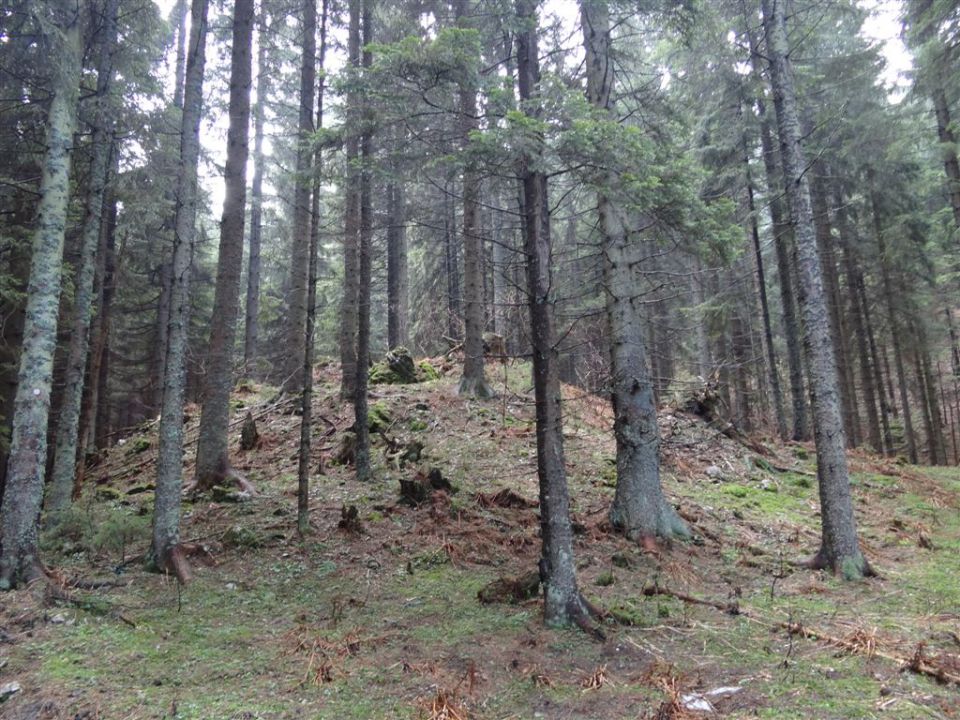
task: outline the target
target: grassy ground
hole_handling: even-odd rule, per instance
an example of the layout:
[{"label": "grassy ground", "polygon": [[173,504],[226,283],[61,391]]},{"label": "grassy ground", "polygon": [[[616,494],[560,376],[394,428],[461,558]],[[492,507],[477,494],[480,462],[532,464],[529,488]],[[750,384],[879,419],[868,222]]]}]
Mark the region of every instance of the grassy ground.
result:
[{"label": "grassy ground", "polygon": [[[92,476],[99,482],[58,538],[47,538],[47,560],[71,577],[113,577],[122,587],[74,593],[85,605],[57,604],[39,588],[5,594],[0,612],[0,685],[16,681],[23,689],[0,706],[3,718],[693,718],[692,698],[726,686],[737,691],[708,697],[718,716],[734,718],[957,718],[958,688],[903,668],[915,656],[948,675],[960,675],[960,471],[905,467],[856,453],[851,459],[863,549],[882,577],[851,584],[793,565],[817,550],[818,510],[810,446],[773,447],[765,460],[692,418],[668,411],[662,415],[666,489],[693,527],[695,539],[652,556],[608,533],[604,517],[614,484],[609,413],[601,400],[569,390],[565,431],[581,583],[592,600],[633,624],[609,624],[602,643],[578,631],[545,629],[538,600],[518,605],[482,605],[477,590],[496,578],[533,570],[539,552],[536,507],[485,507],[477,496],[506,487],[531,500],[537,497],[529,369],[516,365],[505,379],[493,370],[502,398],[484,403],[457,399],[452,375],[420,386],[375,388],[391,440],[424,443],[422,462],[405,468],[378,451],[376,481],[360,486],[347,468],[330,465],[351,413],[336,402],[336,377],[319,371],[318,422],[313,484],[312,534],[301,540],[294,531],[297,418],[280,407],[264,413],[265,390],[250,386],[237,395],[238,418],[249,408],[260,412],[261,448],[234,457],[263,494],[240,505],[199,500],[186,504],[183,536],[206,549],[194,558],[195,580],[185,587],[121,561],[143,551],[149,522],[152,437],[149,430],[119,446]],[[416,508],[397,504],[398,478],[412,475],[435,466],[459,489]],[[343,504],[356,504],[364,531],[351,535],[337,528]],[[653,586],[717,604],[721,609],[642,592]],[[785,624],[835,639],[840,645],[787,632]],[[721,611],[735,601],[741,615]]]}]

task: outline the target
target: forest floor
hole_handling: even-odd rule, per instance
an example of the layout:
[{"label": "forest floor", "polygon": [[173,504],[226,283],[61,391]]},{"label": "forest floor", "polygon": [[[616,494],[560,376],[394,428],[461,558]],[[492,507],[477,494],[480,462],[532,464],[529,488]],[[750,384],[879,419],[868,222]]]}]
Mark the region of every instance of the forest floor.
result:
[{"label": "forest floor", "polygon": [[[182,537],[204,548],[193,560],[194,580],[182,589],[169,577],[145,573],[136,559],[148,542],[155,427],[129,437],[87,476],[95,486],[78,504],[59,536],[45,539],[45,560],[68,578],[112,578],[119,587],[69,591],[79,603],[57,603],[43,587],[3,594],[0,610],[0,697],[11,682],[22,688],[0,704],[2,718],[195,718],[422,718],[434,720],[526,718],[960,718],[960,470],[909,467],[856,452],[851,455],[855,501],[865,554],[881,577],[851,583],[795,565],[817,550],[819,516],[811,446],[767,443],[763,457],[679,410],[661,412],[665,490],[691,524],[696,538],[652,554],[608,532],[605,516],[615,479],[611,416],[604,400],[567,388],[565,436],[580,583],[589,598],[621,619],[605,625],[606,641],[543,626],[539,598],[513,605],[479,603],[477,592],[493,580],[534,570],[539,554],[535,441],[528,366],[491,367],[501,398],[480,403],[456,397],[456,368],[423,385],[373,387],[374,407],[387,413],[384,433],[399,444],[423,443],[422,458],[402,469],[377,443],[374,482],[357,484],[350,469],[330,463],[353,413],[336,400],[338,381],[333,370],[318,368],[313,468],[311,533],[302,540],[296,533],[296,453],[299,421],[291,402],[270,404],[267,387],[242,385],[235,397],[238,422],[249,408],[257,417],[262,441],[256,450],[234,453],[235,464],[259,488],[260,496],[239,504],[201,499],[185,503]],[[398,478],[438,468],[458,492],[437,493],[417,508],[399,503]],[[353,534],[338,528],[342,506],[356,505],[363,530]],[[502,508],[490,496],[505,488],[530,501]],[[196,435],[195,408],[186,438]]]}]

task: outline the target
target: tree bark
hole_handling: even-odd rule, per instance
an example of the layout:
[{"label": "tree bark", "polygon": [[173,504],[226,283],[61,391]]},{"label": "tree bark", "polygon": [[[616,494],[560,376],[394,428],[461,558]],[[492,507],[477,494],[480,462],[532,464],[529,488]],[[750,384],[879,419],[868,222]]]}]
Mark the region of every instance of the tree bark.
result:
[{"label": "tree bark", "polygon": [[[114,286],[115,248],[115,233],[118,210],[115,182],[108,186],[102,214],[100,245],[98,252],[96,312],[91,331],[91,345],[81,415],[78,445],[79,457],[73,481],[72,500],[80,497],[85,477],[87,456],[94,452],[101,433],[105,437],[109,432],[110,405],[108,391],[108,370],[109,334]],[[112,172],[116,178],[119,169],[118,154],[114,152]]]},{"label": "tree bark", "polygon": [[245,309],[244,371],[249,373],[258,353],[260,284],[261,276],[262,200],[262,190],[264,165],[263,146],[265,107],[269,90],[269,73],[266,62],[266,37],[268,29],[268,16],[265,8],[261,7],[258,25],[258,45],[257,68],[256,103],[254,107],[254,146],[253,157],[254,171],[251,189],[248,268]]},{"label": "tree bark", "polygon": [[842,264],[845,277],[850,309],[849,315],[856,344],[862,384],[862,400],[867,412],[868,442],[875,452],[884,453],[884,445],[877,405],[877,393],[874,370],[871,366],[867,336],[864,323],[864,316],[858,293],[858,263],[856,256],[857,239],[853,234],[842,195],[838,190],[835,196],[837,210],[837,222],[840,238]]},{"label": "tree bark", "polygon": [[822,529],[822,544],[813,562],[815,566],[828,567],[850,579],[861,577],[871,571],[859,547],[850,490],[836,366],[829,328],[808,184],[803,171],[806,165],[800,142],[800,126],[784,17],[784,0],[761,0],[772,86],[780,137],[785,186],[795,234],[808,366],[811,378]]},{"label": "tree bark", "polygon": [[781,440],[786,441],[789,436],[779,375],[767,294],[765,273],[760,238],[753,182],[749,158],[749,145],[746,131],[743,136],[744,167],[751,237],[756,267],[758,293],[761,307],[768,372],[771,389],[773,395],[774,411],[777,428]]},{"label": "tree bark", "polygon": [[176,27],[176,48],[173,105],[182,110],[184,98],[184,82],[186,65],[187,35],[187,15],[188,7],[187,0],[177,0],[174,7],[172,20]]},{"label": "tree bark", "polygon": [[251,55],[254,19],[254,0],[236,0],[234,7],[232,42],[227,155],[225,170],[225,197],[223,209],[213,310],[204,384],[204,400],[201,414],[196,461],[196,486],[205,491],[224,480],[229,468],[228,445],[228,430],[239,305],[243,256],[246,197],[246,171],[248,158],[251,78]]},{"label": "tree bark", "polygon": [[189,568],[179,548],[179,537],[183,449],[183,413],[186,382],[186,363],[190,302],[190,275],[194,241],[197,195],[197,171],[200,146],[199,133],[203,97],[202,93],[207,27],[207,0],[193,0],[191,8],[191,26],[184,95],[184,108],[181,123],[180,163],[177,182],[171,306],[162,411],[160,419],[152,544],[147,564],[160,571],[174,573],[181,583],[190,579]]},{"label": "tree bark", "polygon": [[42,572],[38,547],[38,518],[42,501],[54,355],[56,345],[65,225],[70,193],[70,163],[82,66],[81,19],[73,3],[52,3],[48,6],[52,17],[46,18],[54,27],[38,41],[45,44],[52,59],[51,88],[52,98],[47,119],[46,146],[32,255],[12,428],[12,436],[2,508],[2,551],[0,555],[0,590],[10,589],[39,577]]},{"label": "tree bark", "polygon": [[893,348],[901,407],[903,415],[904,431],[907,452],[910,462],[916,464],[918,459],[904,363],[901,336],[902,329],[894,298],[895,291],[891,277],[890,262],[880,211],[880,202],[875,189],[875,180],[873,170],[868,170],[868,180],[875,235],[880,260],[882,284],[891,344]]},{"label": "tree bark", "polygon": [[[339,347],[341,362],[341,382],[340,397],[345,400],[353,400],[356,394],[357,362],[358,292],[359,259],[358,254],[360,219],[360,179],[359,170],[360,148],[358,126],[362,119],[359,110],[360,98],[354,89],[348,89],[346,97],[347,132],[344,140],[345,160],[344,233],[343,251],[344,259],[344,282],[340,318]],[[361,63],[360,48],[360,0],[349,0],[348,61],[354,72],[358,72]]]},{"label": "tree bark", "polygon": [[[610,338],[611,383],[617,456],[617,486],[609,516],[612,525],[632,540],[669,539],[676,535],[689,537],[689,531],[674,509],[665,499],[660,480],[660,442],[653,383],[650,373],[637,288],[636,266],[641,261],[644,249],[638,238],[628,229],[630,221],[616,197],[616,189],[623,185],[616,172],[608,172],[600,179],[597,200],[599,223],[602,239],[606,315]],[[609,5],[605,0],[582,0],[580,4],[583,41],[586,55],[587,97],[602,122],[617,123],[611,97],[615,82],[615,71],[611,56]]]},{"label": "tree bark", "polygon": [[[524,235],[533,354],[542,548],[540,574],[544,589],[544,615],[548,625],[587,624],[591,609],[578,589],[575,567],[563,446],[561,398],[551,292],[551,260],[550,223],[546,175],[538,167],[537,159],[527,150],[520,158],[519,170],[524,192]],[[540,78],[535,0],[515,0],[520,29],[516,37],[519,95],[524,114],[533,120],[539,117],[539,88]]]},{"label": "tree bark", "polygon": [[47,507],[51,522],[70,505],[76,469],[78,441],[85,375],[90,345],[90,328],[94,297],[94,279],[101,235],[104,200],[114,142],[108,104],[113,72],[113,56],[116,45],[118,0],[107,0],[103,8],[99,56],[98,60],[96,98],[93,114],[92,154],[86,210],[82,232],[80,261],[76,276],[72,325],[60,412],[56,433],[54,459],[47,491]]},{"label": "tree bark", "polygon": [[408,345],[408,276],[405,203],[404,193],[399,182],[392,178],[387,188],[388,217],[387,240],[388,325],[388,344],[391,349]]},{"label": "tree bark", "polygon": [[[317,149],[314,160],[314,168],[309,257],[309,270],[305,346],[303,362],[303,386],[301,396],[301,411],[300,440],[298,456],[298,502],[297,525],[301,537],[307,534],[310,526],[309,513],[309,487],[311,452],[314,340],[316,309],[316,287],[319,263],[320,225],[321,221],[320,208],[322,150]],[[325,77],[324,68],[326,52],[328,0],[322,0],[320,26],[319,68],[320,74],[317,91],[317,104],[316,125],[318,129],[323,127],[323,108]]]},{"label": "tree bark", "polygon": [[[483,241],[478,222],[481,178],[469,156],[470,134],[478,128],[477,111],[477,86],[472,80],[475,67],[465,73],[459,87],[459,140],[464,164],[462,176],[462,240],[464,260],[464,364],[459,386],[459,394],[488,399],[496,395],[485,378],[483,342],[484,320],[484,278]],[[468,0],[456,0],[455,13],[458,27],[466,29],[471,26],[470,15],[473,4]],[[478,64],[480,59],[478,54],[474,59]]]},{"label": "tree bark", "polygon": [[[777,156],[772,137],[771,121],[762,95],[758,95],[756,102],[760,125],[761,147],[767,184],[768,200],[777,264],[783,321],[783,328],[787,346],[787,359],[792,406],[793,440],[808,440],[807,402],[803,382],[803,366],[799,322],[797,318],[797,302],[794,293],[790,259],[792,242],[791,225],[784,208],[780,189],[781,183],[778,177]],[[747,21],[747,34],[751,52],[751,61],[754,74],[758,80],[762,80],[761,57],[757,41]]]},{"label": "tree bark", "polygon": [[804,385],[801,334],[800,324],[797,315],[797,301],[794,291],[790,257],[792,253],[793,235],[779,191],[781,183],[777,179],[778,169],[769,121],[762,100],[758,100],[758,109],[761,116],[761,138],[769,196],[769,208],[773,232],[783,317],[783,329],[786,340],[789,380],[792,405],[793,432],[792,439],[796,441],[808,439],[810,434],[807,413],[807,403]]},{"label": "tree bark", "polygon": [[447,285],[448,325],[447,334],[452,339],[459,339],[461,335],[461,301],[459,247],[457,241],[457,234],[454,230],[456,222],[456,213],[451,197],[452,193],[449,182],[445,182],[443,189],[444,232],[445,262]]},{"label": "tree bark", "polygon": [[307,308],[310,230],[310,201],[312,185],[311,169],[313,152],[311,146],[311,140],[314,129],[314,95],[316,88],[316,0],[303,0],[301,7],[302,15],[302,52],[301,59],[298,134],[294,199],[293,239],[291,252],[290,275],[289,308],[287,335],[288,340],[287,367],[284,372],[283,387],[292,391],[301,389],[303,384],[302,378]]},{"label": "tree bark", "polygon": [[[359,273],[357,299],[357,313],[356,376],[354,397],[355,433],[356,437],[355,464],[356,477],[358,481],[367,481],[371,478],[368,414],[368,387],[370,356],[370,320],[373,220],[371,167],[373,155],[372,119],[369,106],[363,101],[362,108],[362,119],[363,129],[360,141],[361,165],[359,201],[360,218],[358,253]],[[372,41],[372,7],[374,0],[362,0],[362,24],[363,40],[362,65],[365,71],[372,63],[372,53],[367,49]]]},{"label": "tree bark", "polygon": [[823,161],[814,161],[810,178],[811,200],[815,231],[828,311],[829,326],[836,359],[842,412],[846,439],[849,447],[857,447],[860,443],[860,432],[852,381],[849,374],[852,364],[848,362],[848,352],[846,346],[846,330],[841,312],[841,300],[833,247],[834,243],[827,194],[827,171]]}]

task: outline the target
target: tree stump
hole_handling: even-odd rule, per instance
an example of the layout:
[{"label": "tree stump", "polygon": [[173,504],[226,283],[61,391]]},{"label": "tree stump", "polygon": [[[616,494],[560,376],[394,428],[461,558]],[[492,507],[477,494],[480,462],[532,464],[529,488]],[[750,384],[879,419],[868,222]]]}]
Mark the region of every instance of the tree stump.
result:
[{"label": "tree stump", "polygon": [[240,448],[245,451],[249,451],[254,449],[259,446],[260,437],[252,413],[248,411],[241,428]]}]

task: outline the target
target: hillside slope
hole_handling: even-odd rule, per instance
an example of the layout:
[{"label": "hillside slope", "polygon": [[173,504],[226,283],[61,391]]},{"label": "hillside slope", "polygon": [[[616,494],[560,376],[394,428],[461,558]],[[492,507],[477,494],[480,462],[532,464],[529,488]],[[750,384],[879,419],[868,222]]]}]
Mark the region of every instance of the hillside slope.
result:
[{"label": "hillside slope", "polygon": [[[239,503],[199,499],[185,503],[182,537],[197,546],[195,580],[185,588],[139,568],[148,532],[155,437],[149,428],[124,440],[88,476],[98,484],[77,506],[63,534],[47,540],[47,561],[68,577],[112,577],[120,587],[69,591],[80,603],[57,604],[39,590],[6,593],[0,611],[0,686],[16,682],[22,689],[0,704],[3,718],[673,718],[707,716],[784,718],[957,717],[960,668],[960,470],[904,467],[863,454],[851,454],[855,496],[865,553],[882,577],[853,585],[795,566],[818,547],[818,508],[811,446],[770,446],[763,456],[681,412],[663,411],[665,489],[695,531],[695,540],[651,554],[609,533],[605,517],[615,478],[610,411],[602,400],[567,387],[565,433],[580,579],[587,594],[612,615],[604,641],[542,627],[538,598],[512,605],[479,603],[476,594],[496,578],[519,576],[534,569],[539,553],[535,446],[528,366],[490,369],[502,397],[486,403],[456,397],[455,371],[419,386],[375,386],[372,404],[382,418],[373,483],[358,485],[349,468],[332,463],[352,413],[337,400],[338,379],[332,369],[318,368],[311,535],[301,540],[295,533],[297,417],[294,402],[269,399],[269,389],[245,385],[235,396],[237,427],[248,409],[257,419],[261,445],[246,453],[234,448],[235,465],[258,487],[259,497]],[[456,492],[435,492],[417,507],[399,502],[399,481],[436,468]],[[360,531],[339,529],[343,507],[357,507]],[[420,459],[401,463],[402,452],[422,444]]]}]

